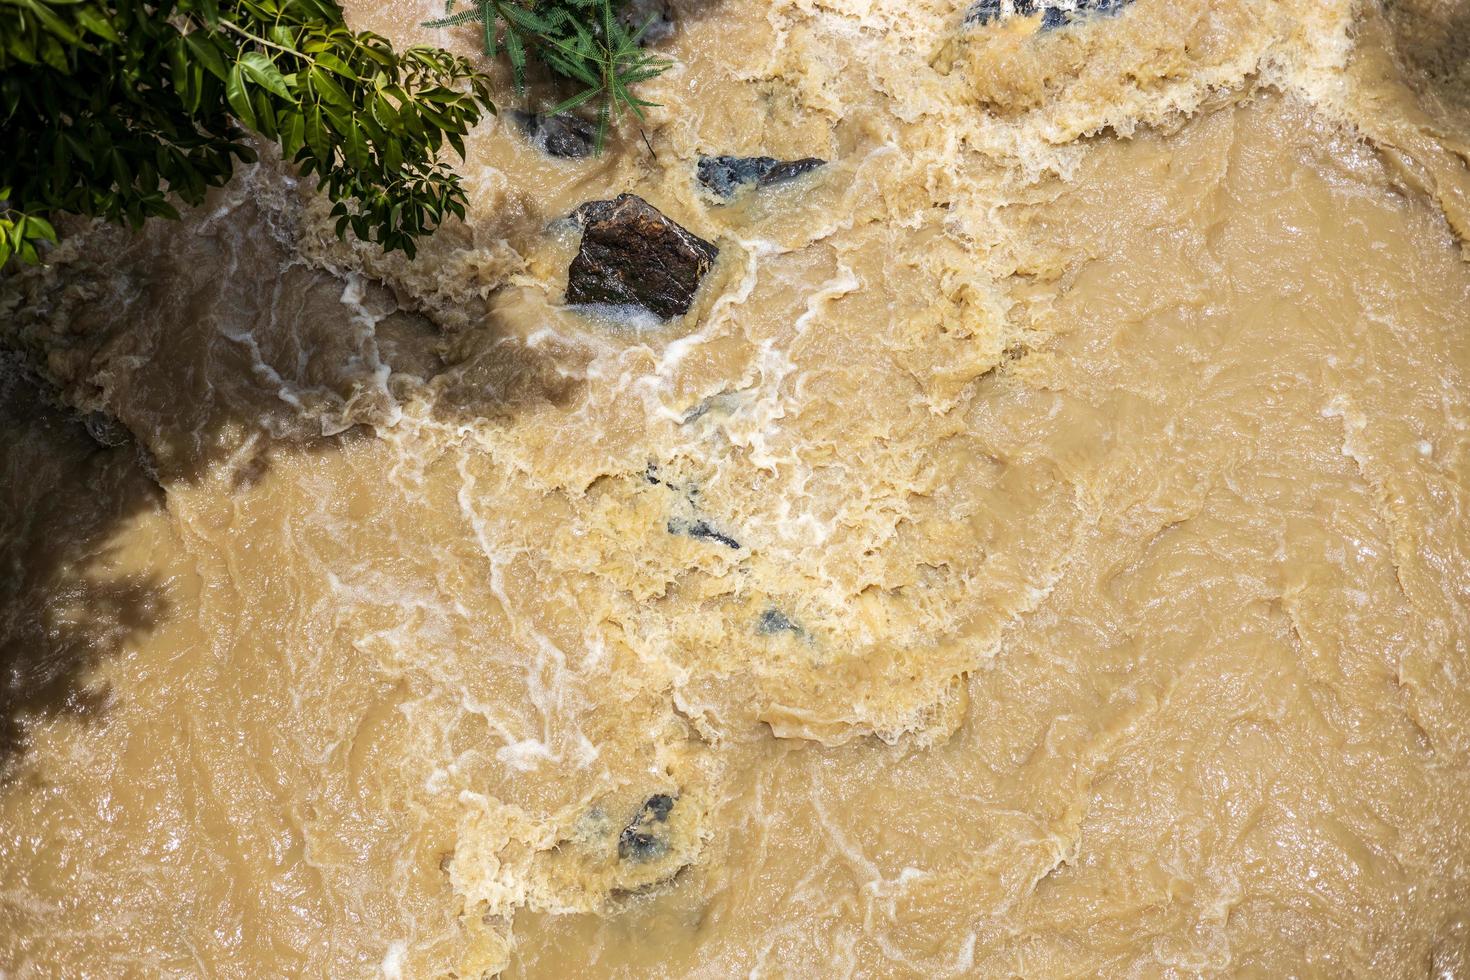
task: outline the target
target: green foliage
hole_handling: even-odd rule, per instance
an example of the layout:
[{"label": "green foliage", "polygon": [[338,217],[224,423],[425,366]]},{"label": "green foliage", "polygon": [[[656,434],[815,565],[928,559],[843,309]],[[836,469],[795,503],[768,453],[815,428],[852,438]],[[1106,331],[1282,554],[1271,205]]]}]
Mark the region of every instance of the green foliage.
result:
[{"label": "green foliage", "polygon": [[472,8],[454,13],[455,0],[447,0],[446,17],[426,23],[431,27],[450,27],[477,22],[485,55],[496,58],[502,46],[512,66],[517,91],[524,91],[527,60],[534,58],[559,77],[584,87],[550,112],[554,114],[569,111],[590,102],[596,104],[598,124],[596,142],[599,152],[604,143],[613,111],[627,108],[641,121],[644,108],[656,105],[632,95],[631,86],[667,71],[672,62],[649,54],[638,45],[647,23],[632,31],[618,18],[615,0],[471,0]]},{"label": "green foliage", "polygon": [[44,218],[67,212],[138,225],[151,216],[179,217],[171,198],[197,205],[211,188],[228,182],[236,162],[256,159],[242,126],[271,140],[336,201],[337,230],[413,255],[415,238],[430,231],[449,214],[464,216],[465,198],[457,176],[437,158],[445,141],[463,158],[463,138],[490,105],[487,80],[465,60],[436,48],[414,47],[396,53],[384,37],[349,30],[334,0],[0,0],[0,114],[5,150],[0,158],[0,228],[6,244],[0,254],[35,261],[35,242],[55,237]]},{"label": "green foliage", "polygon": [[49,222],[42,218],[11,209],[8,204],[10,189],[0,189],[0,268],[14,255],[26,263],[34,264],[39,261],[38,245],[44,241],[55,244],[57,240],[56,232]]}]

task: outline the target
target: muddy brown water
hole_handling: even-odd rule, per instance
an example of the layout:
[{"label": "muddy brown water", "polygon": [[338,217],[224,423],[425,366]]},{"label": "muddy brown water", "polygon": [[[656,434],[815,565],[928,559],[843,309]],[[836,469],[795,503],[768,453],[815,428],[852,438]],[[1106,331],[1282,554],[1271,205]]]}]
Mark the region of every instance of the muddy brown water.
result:
[{"label": "muddy brown water", "polygon": [[[323,202],[268,160],[174,227],[75,230],[47,267],[0,281],[0,562],[0,766],[0,971],[9,976],[768,977],[1026,976],[1470,977],[1470,75],[1470,7],[1460,0],[1352,4],[1335,0],[1137,0],[1121,13],[1042,33],[1025,17],[968,29],[947,0],[678,2],[673,71],[646,88],[662,106],[599,160],[542,158],[501,116],[469,141],[470,221],[443,229],[412,263],[332,240]],[[600,318],[561,304],[576,204],[634,191],[722,250],[690,314],[667,324]],[[822,170],[721,206],[692,180],[703,152],[827,158]],[[361,0],[349,16],[402,42],[474,43],[420,27],[432,4]],[[89,411],[118,420],[133,440],[104,448],[76,420]]]}]

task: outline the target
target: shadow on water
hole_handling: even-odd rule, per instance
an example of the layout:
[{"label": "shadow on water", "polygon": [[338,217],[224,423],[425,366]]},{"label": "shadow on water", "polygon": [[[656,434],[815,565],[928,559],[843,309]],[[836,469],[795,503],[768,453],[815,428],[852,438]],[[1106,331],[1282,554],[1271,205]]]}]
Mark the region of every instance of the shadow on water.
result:
[{"label": "shadow on water", "polygon": [[1443,100],[1465,112],[1470,112],[1470,3],[1442,3],[1435,0],[1387,0],[1385,8],[1400,58]]},{"label": "shadow on water", "polygon": [[49,716],[97,717],[106,707],[110,693],[92,677],[97,664],[118,653],[130,639],[151,630],[166,612],[161,584],[148,575],[106,576],[109,537],[120,524],[160,503],[161,493],[146,476],[132,447],[106,448],[93,440],[79,421],[47,405],[39,386],[0,365],[0,552],[0,781],[10,777],[26,745],[29,720]]},{"label": "shadow on water", "polygon": [[[249,493],[268,473],[281,451],[335,452],[370,434],[368,423],[392,416],[395,399],[430,392],[429,380],[450,373],[432,392],[432,417],[452,425],[501,418],[537,403],[569,401],[579,383],[558,371],[557,356],[503,337],[492,316],[478,315],[478,325],[455,336],[400,306],[389,288],[312,269],[294,257],[288,235],[270,234],[273,212],[257,203],[250,180],[241,180],[181,223],[153,222],[136,236],[114,228],[89,231],[86,251],[0,283],[0,672],[0,781],[18,770],[34,720],[60,716],[95,718],[104,715],[111,695],[96,684],[96,667],[158,627],[169,612],[165,584],[155,577],[116,572],[114,541],[128,523],[163,506],[165,489],[210,484],[210,493]],[[114,418],[122,445],[104,446],[71,411],[56,407],[57,385],[69,404],[101,404]]]}]

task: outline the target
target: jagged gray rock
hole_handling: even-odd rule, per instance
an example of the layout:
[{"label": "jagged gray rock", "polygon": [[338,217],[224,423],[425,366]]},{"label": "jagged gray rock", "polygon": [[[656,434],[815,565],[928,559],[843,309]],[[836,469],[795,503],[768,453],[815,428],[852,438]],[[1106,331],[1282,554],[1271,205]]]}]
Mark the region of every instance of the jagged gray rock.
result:
[{"label": "jagged gray rock", "polygon": [[508,116],[521,130],[530,142],[542,152],[554,157],[569,159],[577,159],[589,156],[594,152],[596,137],[596,127],[591,123],[578,117],[566,114],[551,116],[511,109]]},{"label": "jagged gray rock", "polygon": [[1033,16],[1039,12],[1042,16],[1041,26],[1043,30],[1060,28],[1094,13],[1107,14],[1119,12],[1130,0],[1077,0],[1070,7],[1038,0],[1012,0],[1008,11],[1003,0],[977,0],[968,9],[964,19],[967,26],[985,25],[1001,19],[1009,13],[1020,16]]},{"label": "jagged gray rock", "polygon": [[627,0],[619,12],[618,17],[625,28],[631,32],[647,27],[638,39],[641,45],[658,44],[673,35],[675,27],[673,12],[668,0]]},{"label": "jagged gray rock", "polygon": [[790,180],[825,165],[826,161],[813,157],[789,161],[780,161],[768,156],[746,157],[719,155],[700,157],[697,166],[697,178],[702,185],[721,198],[730,199],[741,189],[748,186],[764,187]]},{"label": "jagged gray rock", "polygon": [[660,857],[668,851],[667,830],[666,825],[677,798],[669,794],[660,793],[649,797],[633,820],[621,831],[618,843],[618,854],[621,859],[639,862],[647,861]]}]

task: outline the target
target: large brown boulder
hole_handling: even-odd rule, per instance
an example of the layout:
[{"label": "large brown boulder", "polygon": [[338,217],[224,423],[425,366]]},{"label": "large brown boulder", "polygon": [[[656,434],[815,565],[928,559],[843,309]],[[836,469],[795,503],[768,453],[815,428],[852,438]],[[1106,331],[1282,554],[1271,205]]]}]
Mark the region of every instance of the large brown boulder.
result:
[{"label": "large brown boulder", "polygon": [[638,305],[665,319],[686,314],[704,276],[710,271],[719,252],[716,246],[692,234],[636,195],[624,193],[614,200],[590,201],[577,209],[573,217],[584,227],[579,252],[570,265],[566,299],[571,304]]}]

